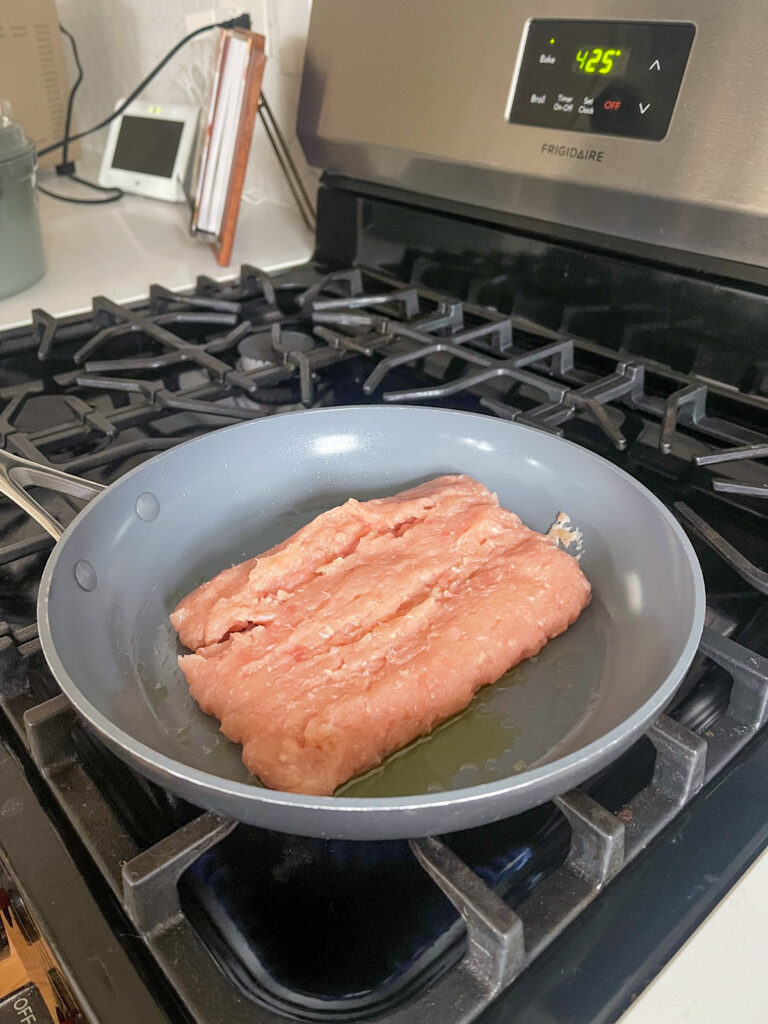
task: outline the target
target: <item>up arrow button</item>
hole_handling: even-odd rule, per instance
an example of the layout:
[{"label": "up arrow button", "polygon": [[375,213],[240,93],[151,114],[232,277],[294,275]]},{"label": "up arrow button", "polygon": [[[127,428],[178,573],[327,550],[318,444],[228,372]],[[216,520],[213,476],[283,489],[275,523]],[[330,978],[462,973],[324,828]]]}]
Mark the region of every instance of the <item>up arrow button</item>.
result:
[{"label": "up arrow button", "polygon": [[659,71],[661,70],[661,66],[659,60],[655,59],[651,65],[650,64],[649,70],[655,70]]},{"label": "up arrow button", "polygon": [[641,102],[638,104],[641,114],[645,115],[650,107],[650,103],[646,103],[645,105]]}]

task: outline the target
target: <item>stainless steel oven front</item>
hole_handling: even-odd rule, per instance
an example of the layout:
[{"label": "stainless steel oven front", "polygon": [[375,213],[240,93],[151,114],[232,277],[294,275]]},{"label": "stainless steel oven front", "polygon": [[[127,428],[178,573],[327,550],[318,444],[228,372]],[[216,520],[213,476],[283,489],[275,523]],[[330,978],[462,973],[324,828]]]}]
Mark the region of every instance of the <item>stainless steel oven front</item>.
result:
[{"label": "stainless steel oven front", "polygon": [[768,123],[760,111],[768,92],[768,67],[762,42],[768,30],[768,6],[758,2],[650,1],[636,7],[621,0],[583,0],[577,8],[558,0],[478,0],[470,4],[425,0],[337,0],[314,11],[303,85],[298,132],[311,162],[327,170],[489,210],[644,245],[672,250],[767,268],[768,177],[763,169],[768,149]]}]

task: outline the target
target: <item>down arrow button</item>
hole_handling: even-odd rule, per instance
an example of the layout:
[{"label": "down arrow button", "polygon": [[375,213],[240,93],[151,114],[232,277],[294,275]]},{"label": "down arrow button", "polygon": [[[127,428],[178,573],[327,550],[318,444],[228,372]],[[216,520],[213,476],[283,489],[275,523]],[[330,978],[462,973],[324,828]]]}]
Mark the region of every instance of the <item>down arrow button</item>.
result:
[{"label": "down arrow button", "polygon": [[651,104],[649,103],[643,104],[641,101],[638,105],[641,114],[646,114],[649,109]]}]

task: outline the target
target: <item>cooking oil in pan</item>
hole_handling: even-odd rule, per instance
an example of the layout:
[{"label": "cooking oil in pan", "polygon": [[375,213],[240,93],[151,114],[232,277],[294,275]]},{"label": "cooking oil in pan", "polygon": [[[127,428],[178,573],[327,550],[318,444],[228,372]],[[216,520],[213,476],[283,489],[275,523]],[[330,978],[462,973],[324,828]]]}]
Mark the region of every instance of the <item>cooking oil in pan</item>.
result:
[{"label": "cooking oil in pan", "polygon": [[[511,767],[502,774],[510,774],[524,763],[513,757],[515,745],[523,729],[508,716],[493,710],[490,705],[491,695],[484,689],[465,710],[440,725],[428,735],[418,739],[386,759],[383,764],[352,780],[338,789],[335,795],[362,798],[396,796],[439,792],[474,785],[485,780],[486,773],[502,763]],[[515,686],[515,671],[507,674],[490,689]]]},{"label": "cooking oil in pan", "polygon": [[336,796],[363,798],[403,796],[456,790],[489,783],[519,773],[560,753],[571,743],[578,745],[579,732],[597,702],[599,688],[595,686],[594,668],[589,651],[580,650],[567,633],[550,642],[537,657],[528,660],[478,692],[466,710],[386,759],[381,765],[338,789]]}]

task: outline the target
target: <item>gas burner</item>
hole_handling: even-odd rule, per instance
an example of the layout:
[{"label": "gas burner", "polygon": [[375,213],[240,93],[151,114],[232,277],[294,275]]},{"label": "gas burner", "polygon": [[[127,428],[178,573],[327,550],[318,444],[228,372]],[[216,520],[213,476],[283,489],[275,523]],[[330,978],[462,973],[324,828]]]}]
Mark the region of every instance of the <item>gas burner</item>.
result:
[{"label": "gas burner", "polygon": [[270,331],[262,331],[257,333],[249,334],[238,344],[237,349],[239,356],[237,364],[238,369],[245,372],[261,369],[274,364],[274,351],[273,351]]},{"label": "gas burner", "polygon": [[263,369],[278,362],[284,364],[293,353],[306,353],[315,348],[315,340],[303,331],[275,323],[270,328],[249,334],[238,344],[237,349],[240,358],[237,364],[238,369],[246,372]]},{"label": "gas burner", "polygon": [[315,343],[312,337],[300,331],[283,329],[278,325],[274,325],[272,330],[271,343],[275,352],[284,357],[294,353],[305,353],[315,348]]}]

